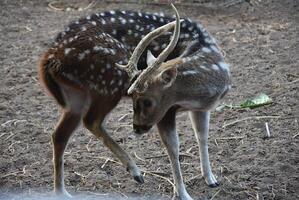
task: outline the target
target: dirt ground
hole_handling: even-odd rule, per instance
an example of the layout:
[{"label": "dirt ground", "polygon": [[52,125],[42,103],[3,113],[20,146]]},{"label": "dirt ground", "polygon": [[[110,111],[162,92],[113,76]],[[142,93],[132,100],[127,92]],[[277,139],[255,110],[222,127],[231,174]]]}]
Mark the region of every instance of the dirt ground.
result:
[{"label": "dirt ground", "polygon": [[[209,145],[212,168],[221,184],[218,188],[209,188],[201,177],[198,147],[186,112],[177,115],[178,130],[181,142],[181,165],[188,191],[194,199],[235,200],[251,199],[280,200],[292,200],[299,199],[299,109],[298,105],[299,67],[298,33],[299,5],[297,0],[266,0],[262,1],[254,0],[250,4],[246,2],[226,8],[218,6],[177,6],[181,14],[202,23],[218,40],[226,55],[226,59],[231,65],[231,72],[233,79],[233,88],[222,103],[235,104],[263,92],[273,98],[273,104],[255,109],[228,109],[212,114]],[[59,109],[52,98],[48,97],[40,86],[37,79],[37,61],[42,52],[46,50],[56,34],[70,21],[93,12],[114,9],[153,11],[171,11],[166,5],[155,5],[112,3],[96,3],[86,10],[56,11],[48,8],[48,1],[19,1],[1,0],[0,39],[0,82],[0,199],[23,199],[10,195],[18,192],[24,197],[33,194],[48,197],[53,187],[52,172],[52,153],[50,135],[59,117]],[[138,165],[145,173],[145,184],[138,185],[119,162],[106,147],[83,128],[78,129],[69,144],[65,157],[65,180],[68,191],[73,194],[83,193],[94,199],[106,198],[108,193],[118,198],[134,197],[134,199],[169,199],[173,196],[171,169],[165,150],[155,129],[140,138],[136,138],[132,131],[132,111],[130,99],[123,99],[107,120],[106,126],[115,140],[133,155]],[[271,137],[266,139],[265,122],[269,125]],[[77,1],[88,6],[87,0]],[[75,1],[71,1],[69,5],[77,5]]]}]

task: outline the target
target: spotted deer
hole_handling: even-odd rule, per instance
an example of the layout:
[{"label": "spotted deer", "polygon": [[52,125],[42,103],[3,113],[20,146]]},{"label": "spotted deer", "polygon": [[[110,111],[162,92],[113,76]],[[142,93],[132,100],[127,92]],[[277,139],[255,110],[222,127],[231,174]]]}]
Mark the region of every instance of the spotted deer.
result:
[{"label": "spotted deer", "polygon": [[57,36],[53,45],[42,55],[39,67],[39,77],[44,86],[62,108],[62,115],[52,135],[54,171],[54,191],[58,194],[70,196],[65,189],[63,171],[63,156],[68,140],[81,121],[87,129],[103,142],[120,160],[137,182],[144,183],[143,178],[133,159],[111,138],[103,126],[104,119],[107,115],[117,104],[122,96],[130,95],[133,99],[133,128],[136,134],[146,133],[156,123],[161,138],[167,149],[172,166],[176,194],[181,199],[191,199],[185,188],[179,162],[179,143],[175,125],[175,115],[177,111],[188,110],[200,150],[202,175],[209,186],[216,187],[218,183],[211,170],[207,146],[210,111],[230,88],[230,80],[229,69],[215,41],[205,29],[199,24],[187,19],[180,20],[178,13],[174,7],[176,17],[168,17],[161,14],[154,14],[129,11],[111,11],[96,13],[71,23]]}]

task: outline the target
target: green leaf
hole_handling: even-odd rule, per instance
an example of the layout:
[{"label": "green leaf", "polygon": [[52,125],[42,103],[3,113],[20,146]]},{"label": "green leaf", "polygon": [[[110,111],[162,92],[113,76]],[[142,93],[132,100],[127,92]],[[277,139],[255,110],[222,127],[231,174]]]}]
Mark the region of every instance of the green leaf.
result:
[{"label": "green leaf", "polygon": [[266,105],[273,103],[273,101],[270,97],[263,93],[260,94],[254,98],[252,99],[247,100],[241,103],[240,106],[242,108],[256,108],[261,106]]}]

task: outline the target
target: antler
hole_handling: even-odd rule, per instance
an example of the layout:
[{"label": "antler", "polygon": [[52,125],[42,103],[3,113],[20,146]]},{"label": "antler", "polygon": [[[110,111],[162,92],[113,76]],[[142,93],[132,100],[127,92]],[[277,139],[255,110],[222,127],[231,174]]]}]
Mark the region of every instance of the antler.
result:
[{"label": "antler", "polygon": [[[137,68],[137,64],[140,57],[144,51],[151,42],[153,40],[175,26],[175,31],[180,24],[179,17],[179,16],[176,9],[173,4],[171,4],[173,9],[175,10],[177,19],[175,22],[171,22],[158,28],[151,32],[146,35],[139,43],[134,50],[130,59],[129,60],[127,65],[121,65],[117,63],[116,62],[116,66],[120,68],[125,70],[128,74],[131,80],[138,74],[140,73],[138,69]],[[162,57],[161,60],[163,59],[165,60],[169,53],[168,52],[167,56],[165,50],[169,49],[169,44],[168,47],[162,52],[158,58]],[[177,42],[177,40],[175,43],[170,51],[171,52],[175,46]],[[165,54],[164,56],[161,54]],[[173,40],[175,39],[174,37]]]},{"label": "antler", "polygon": [[[172,52],[176,45],[179,39],[180,31],[180,19],[179,14],[177,10],[173,4],[171,4],[171,5],[175,12],[176,17],[176,21],[168,24],[169,26],[174,24],[175,22],[175,26],[173,36],[170,42],[166,48],[164,49],[151,66],[149,66],[144,70],[141,73],[135,81],[130,87],[128,90],[128,94],[130,94],[134,91],[142,91],[142,86],[144,89],[148,86],[146,84],[145,86],[146,77],[147,77],[154,73],[159,67],[166,59],[171,52]],[[148,35],[149,35],[154,32],[149,33]],[[138,48],[138,45],[134,51]],[[138,60],[142,52],[140,54],[138,58]],[[143,51],[145,48],[141,50]],[[159,28],[154,31],[158,30]],[[155,36],[158,37],[159,35]],[[146,41],[149,43],[151,42]],[[160,27],[161,28],[164,26]]]}]

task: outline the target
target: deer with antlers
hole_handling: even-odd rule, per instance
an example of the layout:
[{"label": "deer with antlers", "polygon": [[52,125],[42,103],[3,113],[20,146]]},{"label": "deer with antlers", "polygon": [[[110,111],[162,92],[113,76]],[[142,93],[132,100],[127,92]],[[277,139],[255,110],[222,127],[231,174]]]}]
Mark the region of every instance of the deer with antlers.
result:
[{"label": "deer with antlers", "polygon": [[[202,175],[209,186],[216,187],[218,183],[211,170],[207,146],[210,111],[227,92],[230,88],[230,78],[229,69],[215,41],[202,26],[187,19],[180,20],[179,14],[173,5],[176,19],[155,14],[127,11],[111,11],[93,14],[69,24],[64,31],[58,34],[52,47],[43,54],[39,67],[39,77],[44,86],[62,108],[62,115],[52,135],[54,172],[54,189],[56,193],[71,196],[65,189],[63,171],[63,155],[69,139],[82,120],[85,127],[105,144],[127,168],[136,181],[140,183],[144,182],[141,174],[133,159],[111,138],[103,126],[103,122],[108,113],[116,106],[122,96],[130,95],[133,99],[133,129],[136,134],[146,133],[153,125],[157,124],[160,136],[168,152],[172,167],[176,194],[181,199],[188,200],[192,199],[186,191],[179,163],[179,141],[175,123],[175,116],[177,111],[189,111],[192,124],[200,149],[201,167]],[[175,29],[170,40],[171,29]]]}]

